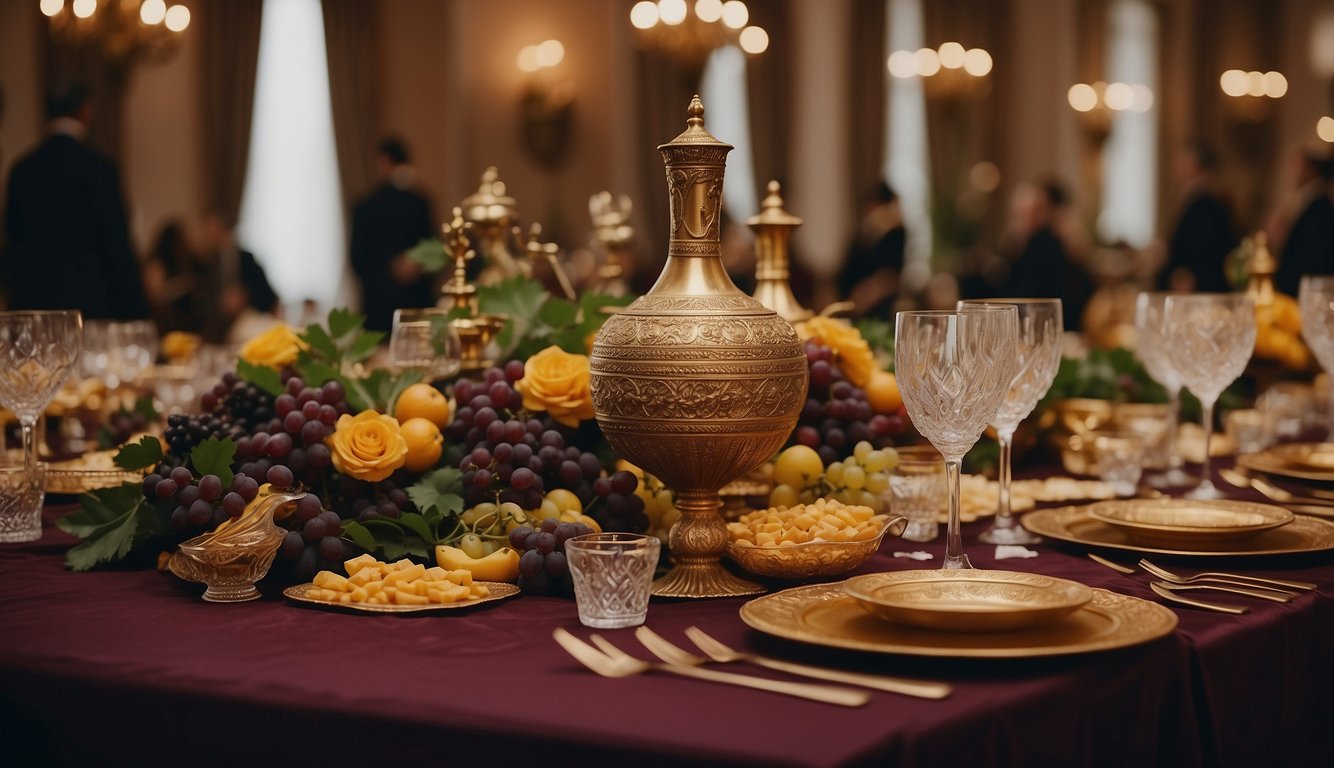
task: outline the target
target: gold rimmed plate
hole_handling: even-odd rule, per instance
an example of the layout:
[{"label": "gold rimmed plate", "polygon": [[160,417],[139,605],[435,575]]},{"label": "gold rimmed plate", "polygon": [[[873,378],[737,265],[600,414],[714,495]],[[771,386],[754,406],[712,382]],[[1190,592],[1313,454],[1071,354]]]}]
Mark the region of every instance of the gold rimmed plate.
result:
[{"label": "gold rimmed plate", "polygon": [[1316,443],[1306,442],[1279,444],[1255,453],[1244,454],[1237,456],[1237,464],[1246,469],[1273,475],[1322,482],[1334,482],[1334,443]]},{"label": "gold rimmed plate", "polygon": [[955,658],[1034,658],[1087,653],[1137,645],[1169,634],[1177,624],[1177,615],[1163,606],[1137,598],[1094,589],[1091,600],[1072,613],[1053,622],[1011,632],[973,633],[927,630],[886,622],[870,614],[845,592],[841,583],[797,587],[758,598],[743,605],[739,614],[745,623],[757,630],[777,637],[822,646],[878,653]]},{"label": "gold rimmed plate", "polygon": [[1134,542],[1147,546],[1191,550],[1214,550],[1240,545],[1264,532],[1292,523],[1294,516],[1292,512],[1276,505],[1229,499],[1207,500],[1172,499],[1125,499],[1094,503],[1088,507],[1088,516],[1123,532]]},{"label": "gold rimmed plate", "polygon": [[114,458],[119,449],[88,452],[75,459],[48,463],[46,473],[45,492],[55,494],[80,494],[95,490],[119,486],[124,483],[142,481],[147,470],[139,471],[125,470],[115,465]]},{"label": "gold rimmed plate", "polygon": [[385,605],[362,603],[333,603],[308,597],[307,593],[317,587],[310,583],[295,585],[284,590],[282,595],[295,602],[315,606],[358,613],[384,613],[397,614],[434,612],[465,608],[509,598],[519,593],[519,587],[513,584],[500,582],[476,582],[486,586],[490,593],[486,596],[452,603],[421,605]]},{"label": "gold rimmed plate", "polygon": [[928,630],[981,633],[1014,631],[1056,621],[1076,611],[1092,599],[1092,589],[1078,582],[1025,572],[975,569],[951,570],[932,569],[868,574],[854,577],[843,583],[845,591],[872,615],[897,624]]},{"label": "gold rimmed plate", "polygon": [[1137,543],[1125,532],[1090,516],[1086,505],[1045,509],[1027,513],[1021,519],[1023,526],[1029,531],[1046,538],[1094,547],[1153,554],[1206,557],[1241,557],[1274,556],[1334,550],[1334,523],[1300,514],[1289,524],[1262,532],[1252,538],[1211,549],[1182,549],[1170,547],[1153,547]]}]

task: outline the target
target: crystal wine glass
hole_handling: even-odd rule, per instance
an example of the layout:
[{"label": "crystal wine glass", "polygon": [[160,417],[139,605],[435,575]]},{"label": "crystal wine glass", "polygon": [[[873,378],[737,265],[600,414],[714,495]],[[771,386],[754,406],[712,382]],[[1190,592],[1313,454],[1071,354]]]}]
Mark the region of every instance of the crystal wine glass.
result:
[{"label": "crystal wine glass", "polygon": [[992,424],[996,431],[1000,449],[999,468],[999,500],[993,525],[978,537],[986,543],[1011,545],[1038,543],[1040,538],[1021,527],[1011,513],[1011,477],[1013,436],[1020,422],[1029,415],[1051,386],[1060,364],[1063,333],[1062,304],[1061,299],[1039,298],[1003,298],[961,301],[958,309],[1012,305],[1017,309],[1018,331],[1015,352],[1015,373]]},{"label": "crystal wine glass", "polygon": [[1171,364],[1168,354],[1169,340],[1164,336],[1163,307],[1166,300],[1174,292],[1141,292],[1137,297],[1135,317],[1136,337],[1136,354],[1150,377],[1166,389],[1169,399],[1168,427],[1166,434],[1168,462],[1168,472],[1146,482],[1151,486],[1161,488],[1186,486],[1192,479],[1182,469],[1182,459],[1176,445],[1179,423],[1181,378]]},{"label": "crystal wine glass", "polygon": [[906,409],[916,428],[939,450],[945,460],[949,518],[943,569],[972,568],[962,548],[960,525],[960,475],[962,458],[993,420],[1014,377],[1019,315],[1014,305],[965,307],[957,311],[906,311],[897,313],[895,333],[895,368]]},{"label": "crystal wine glass", "polygon": [[1186,496],[1196,499],[1212,499],[1224,496],[1212,483],[1210,446],[1213,430],[1213,414],[1215,403],[1225,387],[1241,375],[1253,351],[1256,335],[1253,301],[1246,295],[1240,293],[1186,294],[1168,296],[1164,303],[1163,323],[1169,362],[1181,377],[1181,382],[1201,401],[1205,436],[1200,484]]},{"label": "crystal wine glass", "polygon": [[31,470],[37,463],[37,449],[33,433],[39,416],[63,384],[78,360],[81,344],[82,316],[77,310],[55,311],[28,311],[0,313],[0,404],[12,411],[18,418],[21,426],[25,466]]},{"label": "crystal wine glass", "polygon": [[395,365],[402,369],[420,370],[430,381],[446,378],[457,372],[461,365],[461,350],[460,341],[445,310],[432,308],[420,309],[399,309],[395,311],[390,343],[391,356]]},{"label": "crystal wine glass", "polygon": [[1331,393],[1328,404],[1327,417],[1328,440],[1334,440],[1334,276],[1307,275],[1301,278],[1299,293],[1303,337],[1329,378]]}]

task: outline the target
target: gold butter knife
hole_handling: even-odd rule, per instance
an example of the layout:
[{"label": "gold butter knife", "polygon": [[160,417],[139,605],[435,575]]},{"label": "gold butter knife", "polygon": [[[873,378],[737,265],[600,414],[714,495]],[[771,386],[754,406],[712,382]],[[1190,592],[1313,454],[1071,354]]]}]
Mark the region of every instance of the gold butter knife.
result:
[{"label": "gold butter knife", "polygon": [[1159,582],[1151,582],[1150,586],[1153,591],[1165,600],[1183,605],[1218,612],[1236,615],[1247,614],[1250,608],[1211,603],[1181,596],[1163,588]]}]

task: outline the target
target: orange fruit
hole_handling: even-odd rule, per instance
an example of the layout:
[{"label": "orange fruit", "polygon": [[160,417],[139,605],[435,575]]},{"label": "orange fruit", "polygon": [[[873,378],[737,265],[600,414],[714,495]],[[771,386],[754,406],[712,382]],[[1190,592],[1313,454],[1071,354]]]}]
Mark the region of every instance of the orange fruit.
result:
[{"label": "orange fruit", "polygon": [[443,448],[443,437],[438,427],[426,418],[416,417],[407,420],[400,425],[400,432],[407,445],[408,449],[404,463],[404,467],[413,472],[423,472],[433,467],[439,462]]},{"label": "orange fruit", "polygon": [[896,412],[902,404],[902,399],[895,375],[889,371],[876,370],[872,374],[865,388],[868,402],[877,413],[888,414]]},{"label": "orange fruit", "polygon": [[427,383],[416,383],[408,387],[400,394],[395,406],[394,416],[401,424],[415,418],[423,418],[442,429],[447,427],[452,417],[452,409],[449,402],[442,393]]}]

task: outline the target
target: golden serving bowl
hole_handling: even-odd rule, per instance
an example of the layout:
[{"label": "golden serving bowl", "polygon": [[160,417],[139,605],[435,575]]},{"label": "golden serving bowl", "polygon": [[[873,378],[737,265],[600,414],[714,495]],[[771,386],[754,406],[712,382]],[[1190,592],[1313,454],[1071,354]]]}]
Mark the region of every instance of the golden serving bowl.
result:
[{"label": "golden serving bowl", "polygon": [[268,573],[286,532],[273,523],[275,513],[289,510],[295,501],[304,496],[303,492],[288,493],[276,492],[261,498],[239,518],[214,530],[183,542],[169,560],[168,567],[179,578],[208,585],[202,599],[211,602],[240,602],[256,599],[261,596],[254,585]]},{"label": "golden serving bowl", "polygon": [[795,580],[825,578],[844,574],[858,567],[876,551],[887,533],[902,534],[908,520],[903,517],[894,517],[885,522],[880,531],[872,540],[844,542],[813,541],[783,546],[765,546],[743,545],[730,540],[726,549],[727,556],[748,572],[775,579]]}]

